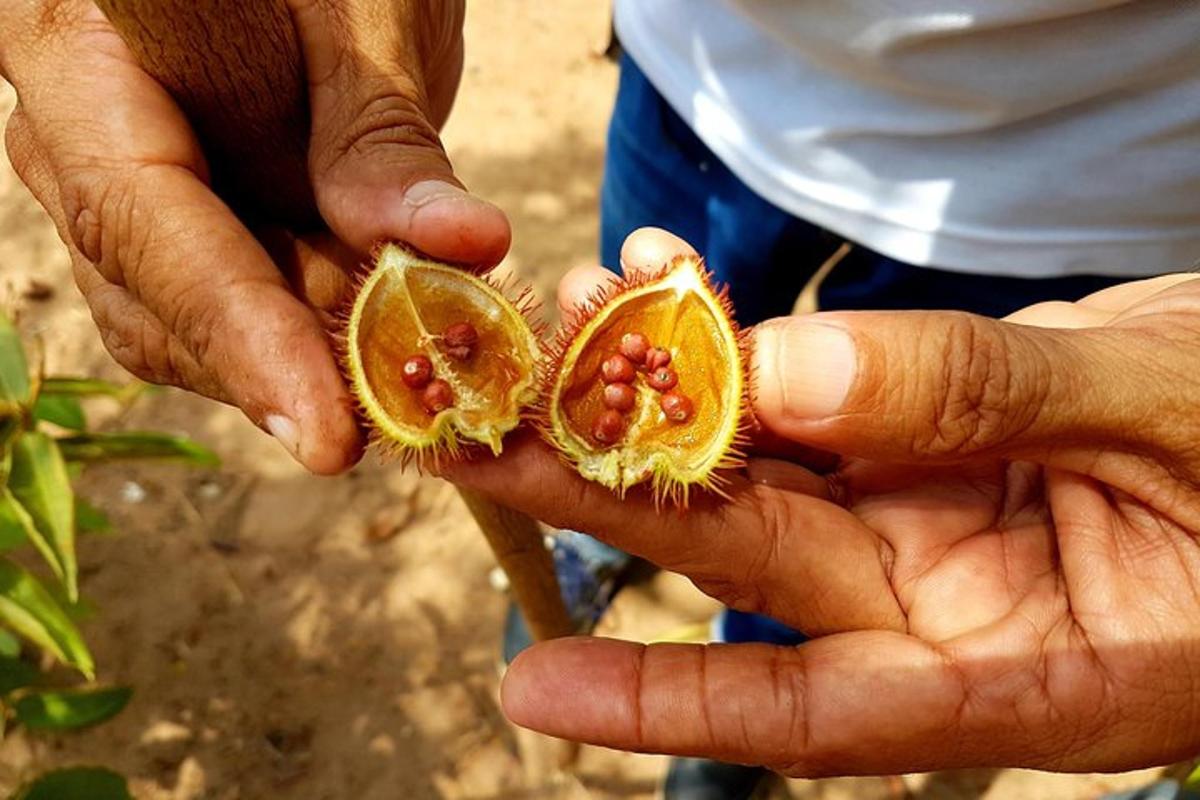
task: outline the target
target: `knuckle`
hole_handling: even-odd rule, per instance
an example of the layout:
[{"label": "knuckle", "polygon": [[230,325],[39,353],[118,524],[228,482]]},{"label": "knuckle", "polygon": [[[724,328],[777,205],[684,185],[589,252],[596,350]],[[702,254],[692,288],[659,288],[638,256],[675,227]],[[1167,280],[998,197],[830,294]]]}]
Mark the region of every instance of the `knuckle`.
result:
[{"label": "knuckle", "polygon": [[1001,443],[1011,433],[1009,401],[1012,396],[1013,378],[1006,342],[991,322],[966,314],[955,314],[939,342],[940,352],[935,354],[942,367],[931,375],[930,382],[922,391],[930,400],[928,424],[918,430],[913,444],[916,451],[936,456],[954,457],[977,454]]},{"label": "knuckle", "polygon": [[218,340],[218,335],[227,311],[221,304],[212,302],[209,295],[197,290],[199,284],[207,279],[201,275],[187,277],[181,273],[161,290],[158,302],[163,311],[162,316],[165,327],[187,345],[188,350],[197,363],[203,365],[211,363],[213,346]]},{"label": "knuckle", "polygon": [[398,80],[383,81],[381,85],[369,91],[343,114],[348,121],[328,151],[326,169],[346,157],[369,153],[374,157],[386,158],[387,151],[412,148],[444,152],[439,136],[427,118],[420,103],[411,99],[419,94],[411,82]]},{"label": "knuckle", "polygon": [[61,200],[69,236],[80,253],[97,268],[107,281],[119,286],[136,285],[136,272],[144,249],[147,226],[139,226],[136,192],[133,181],[87,169],[70,169],[61,175]]}]

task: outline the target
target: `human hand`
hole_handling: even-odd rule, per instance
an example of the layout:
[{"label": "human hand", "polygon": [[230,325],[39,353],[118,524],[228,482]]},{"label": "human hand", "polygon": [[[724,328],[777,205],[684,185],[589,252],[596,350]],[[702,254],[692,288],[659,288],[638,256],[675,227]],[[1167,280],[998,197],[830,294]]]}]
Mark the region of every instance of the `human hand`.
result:
[{"label": "human hand", "polygon": [[[757,645],[642,645],[599,639],[564,639],[536,645],[513,662],[503,683],[503,708],[515,723],[553,735],[622,749],[690,755],[765,765],[794,776],[897,773],[972,766],[1017,766],[1070,771],[1116,770],[1174,761],[1200,751],[1200,550],[1195,539],[1200,527],[1200,373],[1200,280],[1180,274],[1122,285],[1077,302],[1035,305],[1003,323],[956,312],[832,313],[770,321],[757,329],[753,359],[758,381],[755,411],[763,426],[797,443],[846,455],[834,473],[820,476],[788,462],[753,457],[732,488],[732,501],[702,500],[685,513],[657,512],[649,498],[632,491],[624,501],[569,471],[549,449],[530,436],[498,458],[450,466],[447,477],[556,525],[594,533],[607,542],[690,577],[699,588],[736,609],[765,613],[818,637],[796,649]],[[641,231],[629,239],[622,256],[626,270],[654,269],[688,246],[663,232]],[[568,275],[559,293],[567,310],[606,276],[590,267]]]},{"label": "human hand", "polygon": [[[312,120],[309,166],[315,197],[328,231],[249,230],[208,186],[209,166],[190,125],[165,90],[139,67],[128,48],[90,0],[13,0],[0,17],[0,74],[16,87],[19,102],[5,133],[13,166],[54,220],[72,255],[74,272],[110,353],[141,379],[180,386],[232,404],[276,436],[301,463],[317,473],[335,473],[355,462],[362,447],[350,400],[324,331],[349,284],[346,274],[378,238],[402,239],[438,258],[483,269],[495,264],[508,248],[509,226],[501,211],[462,192],[438,140],[437,129],[448,113],[462,66],[462,2],[288,0],[307,66]],[[208,45],[198,30],[199,53]]]}]

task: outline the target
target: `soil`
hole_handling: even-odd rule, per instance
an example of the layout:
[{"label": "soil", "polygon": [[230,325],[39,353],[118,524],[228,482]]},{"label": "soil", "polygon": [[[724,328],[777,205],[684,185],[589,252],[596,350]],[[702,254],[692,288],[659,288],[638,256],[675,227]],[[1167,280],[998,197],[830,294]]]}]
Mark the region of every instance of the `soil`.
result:
[{"label": "soil", "polygon": [[[88,409],[99,428],[161,429],[189,434],[221,453],[224,466],[208,472],[168,466],[111,466],[87,472],[80,491],[111,516],[118,534],[87,538],[80,546],[82,589],[95,611],[84,627],[96,655],[101,681],[135,686],[135,700],[115,721],[81,734],[46,738],[12,732],[0,745],[0,793],[42,770],[81,763],[105,765],[128,775],[138,800],[381,800],[653,797],[666,760],[586,748],[571,775],[547,766],[543,742],[509,728],[497,707],[499,636],[507,598],[493,586],[491,555],[451,487],[367,459],[349,475],[331,480],[310,477],[236,411],[170,389],[150,394],[126,410],[99,400]],[[444,138],[465,183],[504,208],[514,221],[514,248],[502,268],[533,282],[552,309],[554,283],[565,268],[595,260],[598,191],[607,118],[617,70],[602,54],[608,38],[608,3],[562,0],[552,3],[473,3],[469,5],[467,66],[462,92]],[[49,372],[125,379],[105,352],[70,277],[68,259],[50,223],[0,156],[0,307],[18,312],[24,331],[42,336]],[[771,794],[796,798],[1088,798],[1146,776],[1057,776],[1015,771],[972,771],[928,776],[780,782]],[[679,578],[660,576],[624,594],[603,625],[608,633],[651,639],[706,620],[713,606]],[[0,110],[6,118],[14,96],[1,89]]]}]

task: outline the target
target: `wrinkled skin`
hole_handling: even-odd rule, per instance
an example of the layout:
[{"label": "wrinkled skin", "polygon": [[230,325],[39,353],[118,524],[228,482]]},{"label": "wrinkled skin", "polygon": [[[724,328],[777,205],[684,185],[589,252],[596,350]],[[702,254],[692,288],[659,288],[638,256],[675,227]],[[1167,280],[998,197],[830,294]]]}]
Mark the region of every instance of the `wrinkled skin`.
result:
[{"label": "wrinkled skin", "polygon": [[500,260],[509,245],[509,226],[501,211],[460,191],[436,131],[449,111],[462,66],[462,1],[288,0],[308,71],[312,119],[309,161],[316,200],[329,230],[298,238],[289,231],[249,231],[208,187],[209,166],[185,117],[160,85],[138,67],[128,49],[91,0],[8,0],[0,17],[0,74],[16,87],[19,102],[5,132],[13,166],[52,217],[72,256],[75,274],[109,351],[128,370],[149,381],[174,384],[235,405],[279,438],[301,463],[318,473],[335,473],[353,464],[361,450],[360,435],[323,326],[347,287],[345,274],[380,237],[402,239],[445,261],[486,268]]},{"label": "wrinkled skin", "polygon": [[[1023,766],[1057,770],[1113,770],[1170,762],[1200,751],[1200,551],[1195,538],[1200,526],[1200,376],[1200,280],[1181,275],[1126,284],[1080,301],[1032,306],[1004,323],[958,313],[830,313],[768,322],[757,330],[755,413],[778,439],[846,454],[836,471],[821,476],[787,460],[754,458],[733,486],[733,503],[702,502],[685,514],[657,513],[648,497],[617,498],[574,475],[532,437],[515,444],[499,459],[453,466],[447,476],[559,526],[578,528],[692,578],[702,590],[739,609],[765,612],[818,637],[800,647],[641,645],[605,640],[562,640],[534,646],[511,666],[503,686],[504,709],[516,723],[558,736],[631,750],[707,756],[766,765],[795,776],[889,773],[971,766]],[[635,233],[625,247],[625,269],[651,269],[687,245],[660,231]],[[559,295],[567,310],[605,275],[590,267],[567,276]],[[831,325],[850,336],[843,347],[826,331]]]}]

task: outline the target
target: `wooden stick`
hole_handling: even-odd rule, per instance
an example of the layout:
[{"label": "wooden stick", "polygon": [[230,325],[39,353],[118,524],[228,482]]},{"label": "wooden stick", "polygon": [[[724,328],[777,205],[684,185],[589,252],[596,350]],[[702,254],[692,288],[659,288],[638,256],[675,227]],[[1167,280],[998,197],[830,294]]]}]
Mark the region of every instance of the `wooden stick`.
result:
[{"label": "wooden stick", "polygon": [[[96,0],[150,74],[160,81],[177,100],[198,132],[220,178],[215,187],[241,212],[269,222],[296,225],[319,221],[307,169],[306,153],[309,130],[309,114],[301,53],[285,0]],[[512,590],[536,641],[570,634],[574,632],[560,595],[551,557],[544,547],[544,536],[535,520],[464,490],[462,495],[509,578]]]}]

